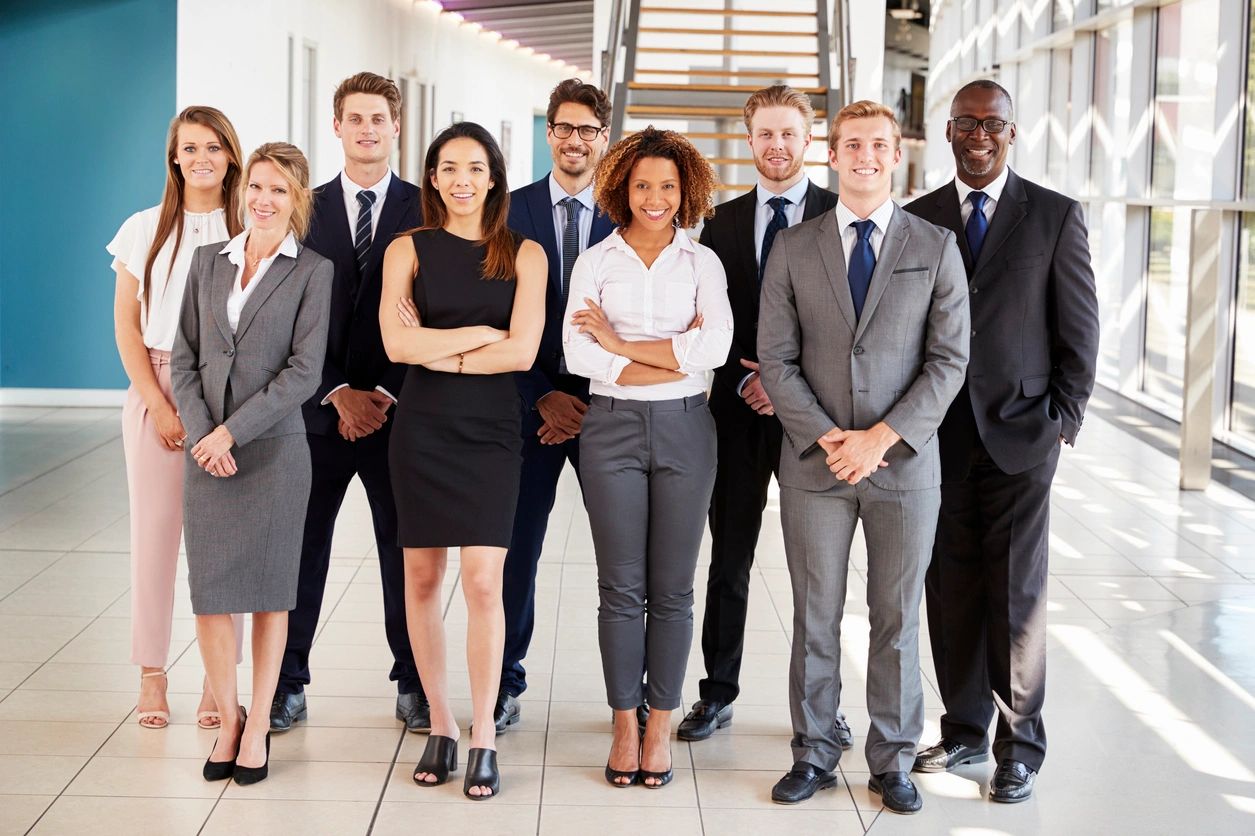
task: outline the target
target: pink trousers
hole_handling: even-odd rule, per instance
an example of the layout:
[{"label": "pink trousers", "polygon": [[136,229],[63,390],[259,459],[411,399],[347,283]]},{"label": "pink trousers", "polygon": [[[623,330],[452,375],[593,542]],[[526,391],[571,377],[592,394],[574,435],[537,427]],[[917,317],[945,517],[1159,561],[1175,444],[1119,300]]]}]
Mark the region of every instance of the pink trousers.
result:
[{"label": "pink trousers", "polygon": [[[122,417],[123,443],[126,464],[130,510],[132,642],[131,663],[143,666],[164,668],[168,664],[176,575],[182,531],[184,462],[185,452],[168,450],[162,443],[155,424],[136,388],[132,385],[128,391]],[[150,348],[149,357],[162,393],[171,401],[170,352]],[[243,617],[237,614],[234,618],[238,657],[242,657]]]}]

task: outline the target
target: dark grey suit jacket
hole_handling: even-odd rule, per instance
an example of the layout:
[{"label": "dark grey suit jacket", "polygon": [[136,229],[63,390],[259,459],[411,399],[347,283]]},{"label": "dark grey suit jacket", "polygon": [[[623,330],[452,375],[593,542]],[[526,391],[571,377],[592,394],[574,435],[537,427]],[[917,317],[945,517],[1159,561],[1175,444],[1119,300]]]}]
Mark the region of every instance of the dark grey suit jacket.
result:
[{"label": "dark grey suit jacket", "polygon": [[969,346],[969,310],[963,264],[952,233],[895,208],[878,257],[861,318],[855,314],[835,210],[779,232],[765,270],[757,341],[761,379],[785,431],[779,475],[780,485],[813,491],[827,490],[836,483],[816,440],[832,428],[864,430],[883,420],[903,438],[885,456],[890,465],[869,477],[876,486],[889,490],[917,490],[941,484],[935,433],[964,378]]},{"label": "dark grey suit jacket", "polygon": [[222,423],[226,425],[238,447],[257,439],[306,433],[300,405],[314,393],[319,383],[326,350],[333,271],[332,263],[309,248],[300,247],[296,259],[279,254],[244,304],[235,334],[230,330],[226,303],[235,279],[236,267],[222,251],[223,243],[197,247],[189,273],[171,365],[173,391],[190,447]]}]

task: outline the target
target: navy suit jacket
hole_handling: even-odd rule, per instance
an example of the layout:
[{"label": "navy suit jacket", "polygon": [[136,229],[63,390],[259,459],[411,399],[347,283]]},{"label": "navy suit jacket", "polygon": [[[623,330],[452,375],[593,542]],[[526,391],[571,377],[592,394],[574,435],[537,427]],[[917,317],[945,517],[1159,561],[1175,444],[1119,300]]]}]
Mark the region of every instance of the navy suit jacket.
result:
[{"label": "navy suit jacket", "polygon": [[307,432],[322,435],[337,434],[338,411],[330,404],[320,404],[335,387],[346,384],[355,389],[368,390],[381,386],[398,399],[407,367],[389,361],[383,346],[379,323],[383,259],[385,250],[396,234],[421,225],[420,189],[392,174],[364,273],[359,271],[339,175],[316,189],[310,230],[303,244],[333,262],[334,272],[328,340],[321,382],[316,392],[303,406]]},{"label": "navy suit jacket", "polygon": [[[562,329],[565,311],[561,296],[561,254],[556,236],[549,186],[550,174],[537,181],[512,191],[508,220],[509,228],[541,245],[547,256],[549,281],[546,296],[546,319],[540,345],[532,369],[516,374],[519,392],[526,409],[530,411],[539,399],[555,389],[562,352]],[[588,243],[590,247],[604,239],[616,226],[598,206],[593,219]]]}]

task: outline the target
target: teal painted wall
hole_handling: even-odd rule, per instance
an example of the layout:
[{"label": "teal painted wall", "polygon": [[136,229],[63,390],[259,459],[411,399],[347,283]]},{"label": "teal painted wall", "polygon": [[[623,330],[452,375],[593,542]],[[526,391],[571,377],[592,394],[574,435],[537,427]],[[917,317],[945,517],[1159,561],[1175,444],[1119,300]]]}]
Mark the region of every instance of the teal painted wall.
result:
[{"label": "teal painted wall", "polygon": [[9,116],[0,132],[0,387],[113,388],[127,385],[114,343],[112,323],[113,273],[104,247],[127,215],[159,202],[162,188],[165,133],[176,106],[176,0],[43,0],[37,3],[6,3],[0,18],[0,97]]},{"label": "teal painted wall", "polygon": [[547,120],[544,114],[534,116],[533,125],[533,166],[532,183],[548,174],[552,168],[552,156],[547,141]]}]

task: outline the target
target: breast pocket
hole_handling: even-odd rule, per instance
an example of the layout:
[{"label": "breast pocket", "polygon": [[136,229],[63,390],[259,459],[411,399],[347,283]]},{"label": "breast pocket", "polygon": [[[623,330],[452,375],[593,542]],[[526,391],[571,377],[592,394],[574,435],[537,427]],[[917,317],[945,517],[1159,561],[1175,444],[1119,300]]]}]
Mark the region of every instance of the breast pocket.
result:
[{"label": "breast pocket", "polygon": [[891,277],[892,281],[917,281],[929,279],[929,269],[926,265],[917,267],[907,267],[896,269],[892,272]]}]

